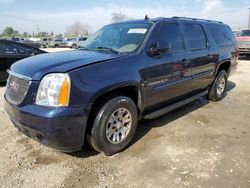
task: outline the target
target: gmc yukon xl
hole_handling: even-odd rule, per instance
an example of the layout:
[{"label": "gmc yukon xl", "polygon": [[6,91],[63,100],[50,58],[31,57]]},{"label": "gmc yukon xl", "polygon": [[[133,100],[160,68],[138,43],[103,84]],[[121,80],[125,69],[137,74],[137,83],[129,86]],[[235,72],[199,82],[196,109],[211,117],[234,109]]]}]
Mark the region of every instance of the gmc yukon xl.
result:
[{"label": "gmc yukon xl", "polygon": [[134,136],[139,119],[152,119],[206,95],[209,100],[220,101],[225,95],[228,77],[237,67],[238,52],[235,38],[229,26],[221,22],[191,18],[174,17],[172,18],[163,18],[136,20],[112,24],[105,26],[87,39],[79,50],[38,55],[17,62],[11,66],[5,94],[5,108],[11,120],[16,127],[25,134],[41,143],[64,152],[71,152],[79,150],[83,147],[85,138],[96,151],[111,155],[124,150],[130,143]]}]

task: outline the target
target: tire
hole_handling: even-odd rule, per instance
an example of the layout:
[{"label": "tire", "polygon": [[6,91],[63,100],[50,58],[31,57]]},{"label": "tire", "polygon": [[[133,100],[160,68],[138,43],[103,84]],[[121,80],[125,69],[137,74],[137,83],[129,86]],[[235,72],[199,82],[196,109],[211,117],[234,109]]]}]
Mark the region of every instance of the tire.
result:
[{"label": "tire", "polygon": [[73,49],[77,49],[77,45],[75,44],[73,44],[72,47]]},{"label": "tire", "polygon": [[59,46],[60,45],[56,44],[55,43],[54,48],[58,48]]},{"label": "tire", "polygon": [[219,101],[223,99],[225,95],[226,91],[227,82],[228,80],[228,76],[225,70],[221,70],[217,75],[209,91],[208,99],[212,101]]},{"label": "tire", "polygon": [[[88,141],[93,148],[98,152],[102,152],[106,155],[112,155],[117,153],[123,150],[128,147],[130,143],[134,136],[136,129],[138,121],[138,113],[137,108],[134,102],[129,98],[124,96],[120,96],[114,98],[110,100],[100,107],[100,108],[96,114],[91,131],[87,137]],[[123,130],[123,137],[121,130]],[[119,117],[123,117],[120,120]]]}]

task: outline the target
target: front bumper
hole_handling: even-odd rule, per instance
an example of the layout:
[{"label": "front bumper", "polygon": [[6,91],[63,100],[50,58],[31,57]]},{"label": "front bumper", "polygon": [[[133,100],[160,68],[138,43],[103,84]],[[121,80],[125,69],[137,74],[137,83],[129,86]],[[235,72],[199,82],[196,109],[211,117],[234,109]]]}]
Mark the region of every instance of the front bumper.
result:
[{"label": "front bumper", "polygon": [[81,150],[84,143],[85,130],[87,122],[87,118],[83,115],[82,116],[83,110],[79,107],[72,107],[52,108],[44,107],[32,104],[21,107],[17,107],[12,105],[5,99],[4,107],[14,125],[22,132],[29,137],[47,146],[54,148],[63,152],[72,152],[76,151]]}]

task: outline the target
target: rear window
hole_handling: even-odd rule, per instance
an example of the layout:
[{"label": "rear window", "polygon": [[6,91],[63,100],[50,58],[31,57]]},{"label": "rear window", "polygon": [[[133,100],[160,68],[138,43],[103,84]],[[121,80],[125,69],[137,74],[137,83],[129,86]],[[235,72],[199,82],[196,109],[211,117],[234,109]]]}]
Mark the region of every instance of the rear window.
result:
[{"label": "rear window", "polygon": [[191,51],[201,50],[206,49],[207,45],[206,34],[205,36],[204,30],[201,25],[197,24],[190,23],[186,24],[185,25],[185,32],[188,43],[189,41]]},{"label": "rear window", "polygon": [[208,24],[207,27],[209,31],[213,37],[217,46],[221,47],[225,47],[233,45],[236,43],[235,37],[232,31],[229,27],[229,26],[224,25],[212,24]]}]

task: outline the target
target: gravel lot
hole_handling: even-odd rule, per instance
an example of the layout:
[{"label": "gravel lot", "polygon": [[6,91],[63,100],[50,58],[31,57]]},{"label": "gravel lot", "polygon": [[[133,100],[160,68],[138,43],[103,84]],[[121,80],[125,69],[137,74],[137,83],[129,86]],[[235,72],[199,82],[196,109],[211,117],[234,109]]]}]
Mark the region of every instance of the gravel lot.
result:
[{"label": "gravel lot", "polygon": [[59,152],[41,145],[18,132],[9,120],[3,108],[3,99],[4,86],[0,87],[0,182],[0,187],[79,187],[204,187],[250,187],[250,72],[250,61],[243,60],[239,62],[238,72],[230,78],[227,96],[222,102],[209,102],[205,99],[201,99],[154,120],[140,122],[133,144],[125,151],[115,156],[109,157],[97,153],[86,145],[82,151],[70,155]]}]

